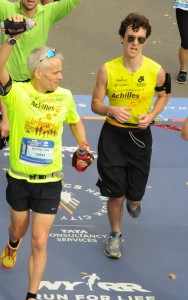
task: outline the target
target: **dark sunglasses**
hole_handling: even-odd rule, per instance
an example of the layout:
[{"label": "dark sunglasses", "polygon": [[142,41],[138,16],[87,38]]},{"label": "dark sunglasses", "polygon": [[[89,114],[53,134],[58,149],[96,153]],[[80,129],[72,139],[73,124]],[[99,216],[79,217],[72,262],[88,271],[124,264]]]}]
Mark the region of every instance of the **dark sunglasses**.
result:
[{"label": "dark sunglasses", "polygon": [[41,62],[47,58],[50,58],[55,56],[56,54],[56,50],[54,49],[50,49],[52,50],[48,50],[45,55],[44,58],[41,59],[38,64],[37,67],[38,69],[38,67]]},{"label": "dark sunglasses", "polygon": [[146,40],[146,37],[140,37],[142,36],[137,37],[130,35],[127,37],[127,42],[129,43],[133,43],[135,40],[136,38],[138,40],[139,44],[144,44]]}]

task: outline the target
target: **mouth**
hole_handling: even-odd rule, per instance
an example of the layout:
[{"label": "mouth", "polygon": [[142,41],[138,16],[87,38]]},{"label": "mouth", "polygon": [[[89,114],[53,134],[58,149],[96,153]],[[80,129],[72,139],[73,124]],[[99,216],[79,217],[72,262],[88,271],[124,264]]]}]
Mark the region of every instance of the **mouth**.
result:
[{"label": "mouth", "polygon": [[137,50],[137,48],[136,47],[132,47],[130,48],[131,52],[136,52]]},{"label": "mouth", "polygon": [[35,2],[36,1],[28,0],[27,1],[27,2],[29,5],[33,5]]}]

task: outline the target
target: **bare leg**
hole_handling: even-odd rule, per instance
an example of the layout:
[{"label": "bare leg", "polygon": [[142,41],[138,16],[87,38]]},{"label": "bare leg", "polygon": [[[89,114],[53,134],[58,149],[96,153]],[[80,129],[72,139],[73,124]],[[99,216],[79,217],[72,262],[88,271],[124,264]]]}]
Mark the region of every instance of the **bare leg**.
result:
[{"label": "bare leg", "polygon": [[14,243],[16,242],[24,236],[28,228],[29,224],[30,214],[28,209],[28,211],[20,212],[13,210],[10,206],[9,211],[10,209],[10,215],[11,223],[9,226],[9,236],[10,240]]},{"label": "bare leg", "polygon": [[108,203],[107,201],[107,206],[108,216],[112,232],[120,232],[121,234],[121,227],[120,229],[123,213],[123,203],[125,199],[125,196],[124,196],[120,198],[109,198]]},{"label": "bare leg", "polygon": [[49,231],[54,221],[56,215],[41,214],[33,212],[32,229],[32,233],[31,244],[32,248],[30,257],[29,262],[29,268],[28,272],[29,278],[29,283],[28,292],[35,294],[37,294],[38,289],[45,269],[47,257],[47,253],[46,250]]},{"label": "bare leg", "polygon": [[179,49],[179,55],[180,69],[183,70],[187,70],[188,60],[188,49],[185,49],[181,47]]}]

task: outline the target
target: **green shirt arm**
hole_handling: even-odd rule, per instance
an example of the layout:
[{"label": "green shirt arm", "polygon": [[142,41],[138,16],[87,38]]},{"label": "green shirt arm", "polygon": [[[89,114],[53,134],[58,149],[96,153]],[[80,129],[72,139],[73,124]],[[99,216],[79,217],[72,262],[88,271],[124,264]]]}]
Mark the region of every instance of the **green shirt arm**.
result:
[{"label": "green shirt arm", "polygon": [[77,5],[82,1],[80,0],[59,0],[61,1],[56,1],[45,5],[43,6],[44,8],[45,14],[47,14],[51,24],[53,24],[58,21],[59,21],[65,17],[77,7]]}]

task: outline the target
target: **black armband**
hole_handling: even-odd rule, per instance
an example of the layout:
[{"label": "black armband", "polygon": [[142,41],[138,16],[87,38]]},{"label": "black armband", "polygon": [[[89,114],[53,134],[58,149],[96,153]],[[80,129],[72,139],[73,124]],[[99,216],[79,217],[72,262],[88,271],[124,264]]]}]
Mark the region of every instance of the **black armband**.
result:
[{"label": "black armband", "polygon": [[7,95],[10,89],[12,84],[12,80],[10,76],[8,82],[3,86],[0,82],[0,95],[4,96]]},{"label": "black armband", "polygon": [[161,86],[159,86],[155,87],[155,90],[159,92],[164,90],[165,92],[166,90],[166,94],[172,93],[171,92],[171,75],[168,73],[166,73],[165,80],[164,84]]}]

